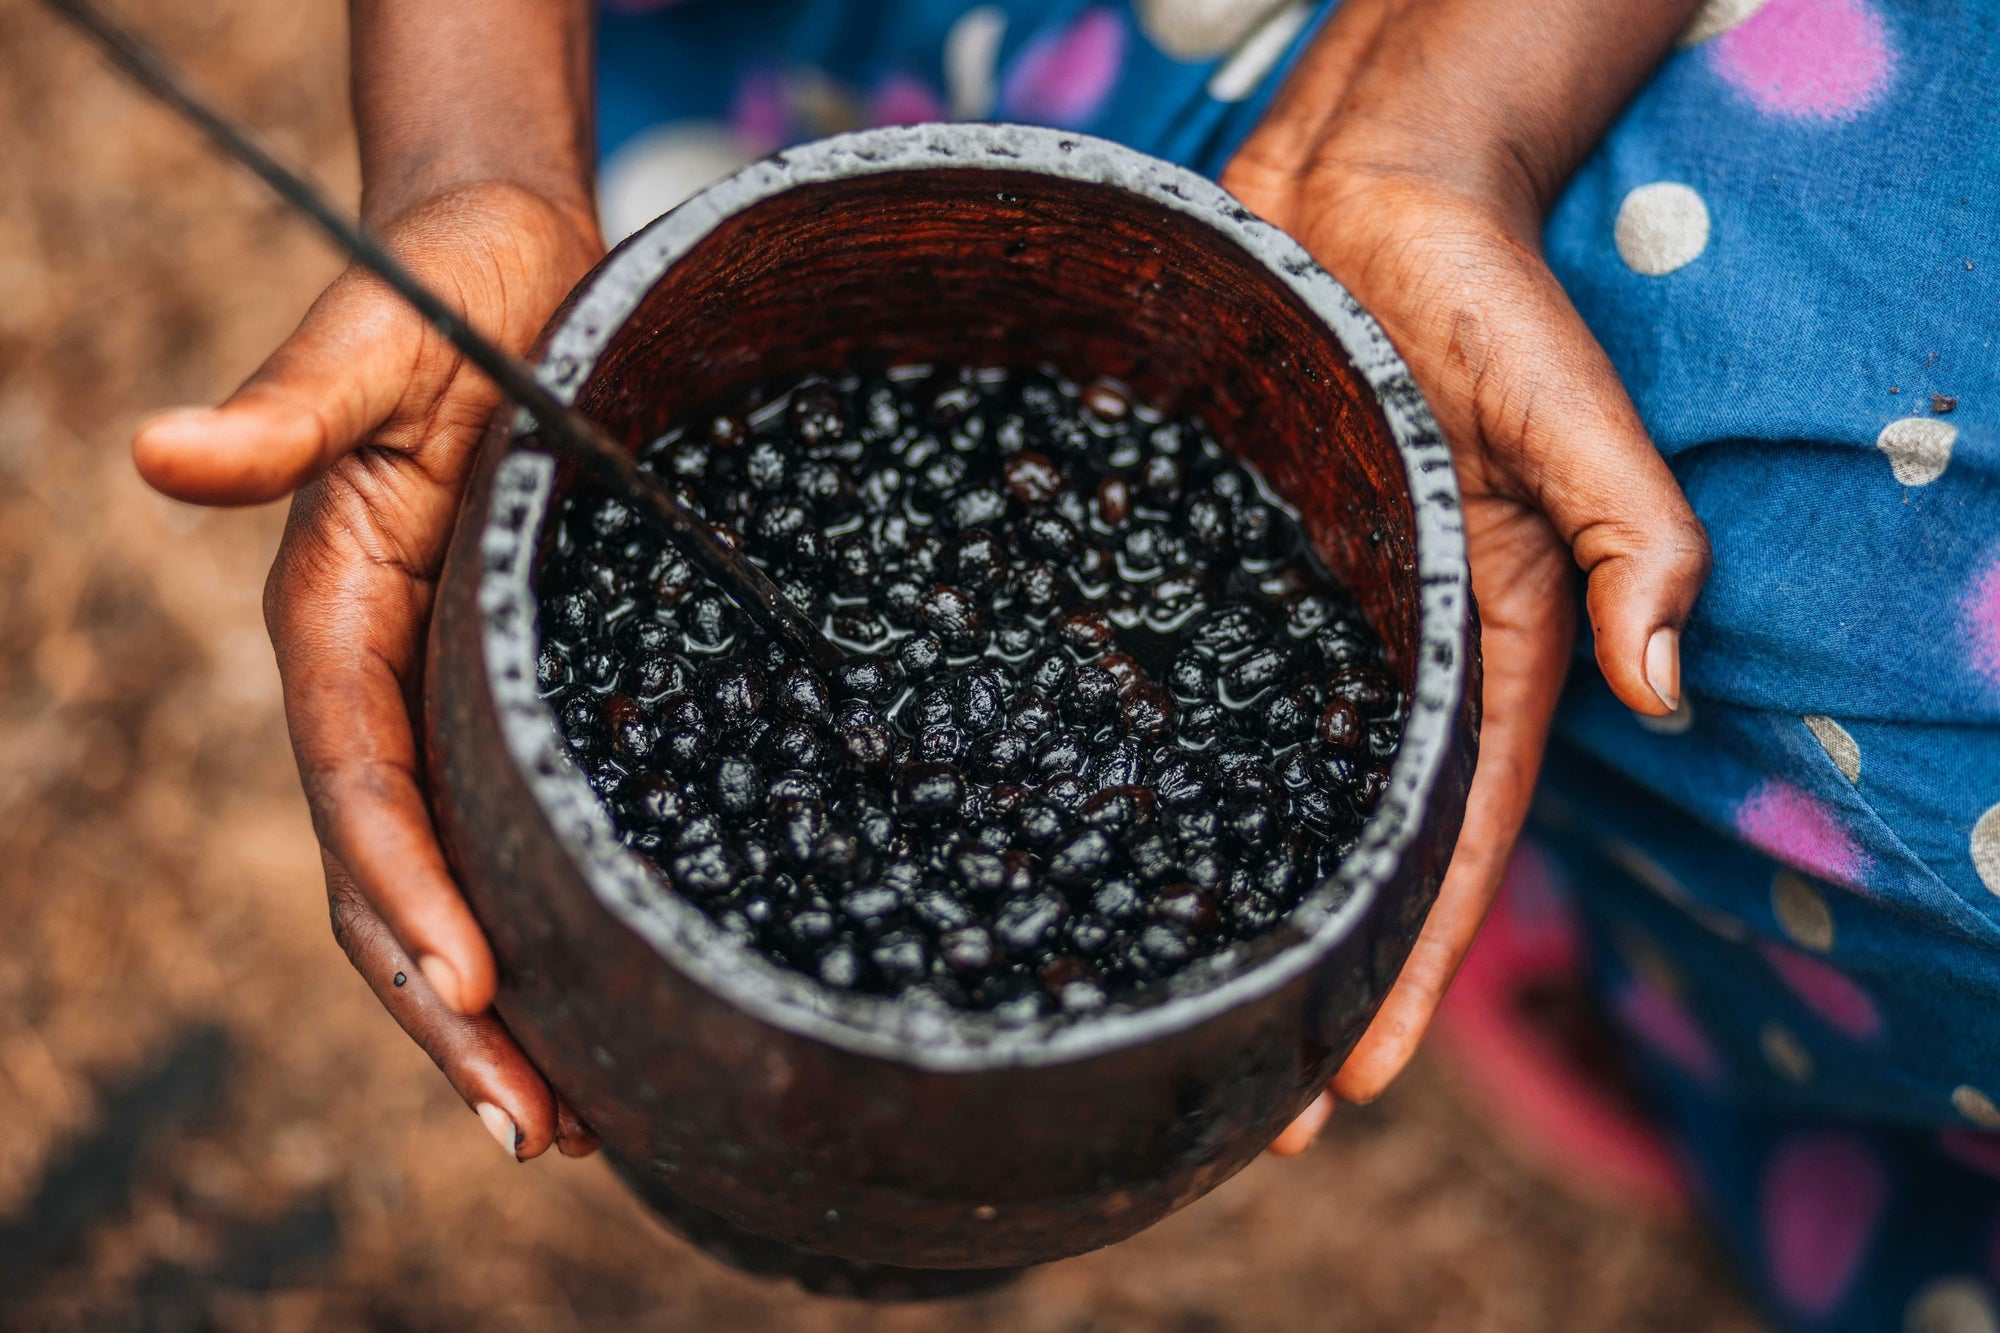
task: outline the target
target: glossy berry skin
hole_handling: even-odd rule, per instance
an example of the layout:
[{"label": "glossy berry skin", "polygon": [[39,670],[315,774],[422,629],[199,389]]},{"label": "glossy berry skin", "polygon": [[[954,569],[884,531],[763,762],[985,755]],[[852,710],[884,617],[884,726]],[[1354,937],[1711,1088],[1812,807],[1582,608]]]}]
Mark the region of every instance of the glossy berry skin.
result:
[{"label": "glossy berry skin", "polygon": [[733,405],[646,447],[640,459],[738,543],[851,654],[825,676],[763,637],[629,506],[580,486],[564,502],[539,579],[542,638],[535,683],[627,844],[741,945],[831,987],[1026,1016],[1094,1013],[1157,989],[1190,963],[1271,928],[1343,857],[1386,788],[1406,703],[1366,618],[1309,556],[1295,520],[1193,420],[1164,421],[1104,383],[1084,390],[1042,374],[946,372],[811,379],[762,404]]}]

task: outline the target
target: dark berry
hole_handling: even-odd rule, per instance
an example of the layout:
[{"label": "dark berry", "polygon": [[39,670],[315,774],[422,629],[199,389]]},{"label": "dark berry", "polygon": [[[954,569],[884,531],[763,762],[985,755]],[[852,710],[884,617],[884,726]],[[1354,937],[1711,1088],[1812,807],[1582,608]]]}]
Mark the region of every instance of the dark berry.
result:
[{"label": "dark berry", "polygon": [[1318,738],[1328,748],[1351,753],[1358,748],[1364,737],[1362,718],[1359,709],[1352,701],[1336,698],[1328,704],[1321,715],[1318,726]]},{"label": "dark berry", "polygon": [[1231,698],[1240,703],[1249,702],[1287,677],[1292,669],[1290,655],[1276,644],[1267,644],[1242,657],[1224,669],[1221,680],[1223,687]]},{"label": "dark berry", "polygon": [[765,735],[759,749],[776,768],[814,772],[825,762],[825,745],[818,730],[805,723],[792,721],[774,727]]},{"label": "dark berry", "polygon": [[1175,710],[1173,701],[1165,689],[1156,685],[1140,685],[1125,698],[1120,707],[1120,725],[1127,734],[1142,741],[1164,741],[1173,735]]},{"label": "dark berry", "polygon": [[1049,892],[1006,901],[995,915],[993,933],[1009,953],[1017,957],[1030,957],[1053,940],[1068,915],[1068,910],[1062,899]]},{"label": "dark berry", "polygon": [[1113,862],[1116,848],[1110,838],[1099,828],[1085,828],[1068,836],[1051,849],[1046,866],[1046,873],[1051,882],[1066,888],[1078,888],[1102,878]]},{"label": "dark berry", "polygon": [[1114,530],[1124,527],[1131,519],[1132,496],[1130,488],[1122,478],[1113,475],[1106,477],[1099,483],[1096,496],[1098,517],[1104,525]]},{"label": "dark berry", "polygon": [[1353,704],[1366,716],[1372,718],[1385,715],[1396,702],[1396,688],[1386,673],[1374,667],[1357,665],[1340,670],[1328,684],[1328,692],[1333,699],[1346,701]]},{"label": "dark berry", "polygon": [[1313,732],[1317,720],[1310,696],[1303,689],[1270,695],[1261,708],[1261,722],[1265,735],[1274,746],[1286,746],[1302,739]]},{"label": "dark berry", "polygon": [[1167,683],[1177,698],[1190,702],[1209,700],[1215,697],[1217,674],[1214,660],[1205,653],[1188,648],[1177,654],[1168,668]]},{"label": "dark berry", "polygon": [[954,972],[964,975],[974,975],[984,971],[993,964],[996,958],[996,950],[993,939],[987,930],[976,926],[971,926],[947,932],[940,939],[940,955]]},{"label": "dark berry", "polygon": [[1046,563],[1034,562],[1021,568],[1016,581],[1016,589],[1021,602],[1028,607],[1038,610],[1045,610],[1055,605],[1062,594],[1062,577],[1054,567]]},{"label": "dark berry", "polygon": [[936,636],[929,634],[917,634],[903,641],[898,650],[897,661],[906,677],[913,681],[927,679],[944,665],[944,646]]},{"label": "dark berry", "polygon": [[1006,716],[1005,694],[997,674],[989,669],[972,669],[956,677],[951,688],[954,715],[965,730],[974,735],[984,734],[1001,726]]},{"label": "dark berry", "polygon": [[862,719],[838,728],[836,734],[836,750],[842,762],[859,773],[872,777],[878,777],[888,770],[893,752],[893,739],[888,729],[876,720]]},{"label": "dark berry", "polygon": [[988,782],[1004,782],[1026,773],[1030,756],[1030,742],[1021,735],[1010,730],[992,732],[978,738],[971,746],[968,759],[969,770],[980,780]]},{"label": "dark berry", "polygon": [[835,693],[842,698],[863,699],[877,704],[885,702],[894,695],[898,684],[893,663],[877,657],[850,657],[834,672]]},{"label": "dark berry", "polygon": [[947,721],[924,729],[917,737],[916,753],[919,759],[928,763],[958,766],[965,757],[969,746],[969,740],[964,730]]},{"label": "dark berry", "polygon": [[1238,508],[1234,517],[1233,534],[1236,545],[1247,559],[1264,559],[1275,555],[1279,520],[1277,513],[1269,506],[1255,501]]},{"label": "dark berry", "polygon": [[1067,832],[1069,824],[1065,814],[1053,805],[1043,802],[1029,802],[1021,807],[1016,816],[1016,825],[1028,847],[1040,850],[1051,846]]},{"label": "dark berry", "polygon": [[1059,514],[1051,512],[1038,512],[1030,515],[1022,525],[1021,538],[1027,549],[1050,560],[1064,562],[1074,558],[1082,548],[1082,540],[1076,527],[1070,521]]},{"label": "dark berry", "polygon": [[1006,580],[1009,557],[1005,541],[991,532],[982,529],[964,533],[947,548],[944,570],[958,585],[975,591],[992,592],[1003,586]]},{"label": "dark berry", "polygon": [[764,774],[751,760],[734,756],[721,758],[717,763],[711,779],[710,789],[717,811],[739,821],[762,808],[766,795]]},{"label": "dark berry", "polygon": [[1060,470],[1044,455],[1033,452],[1022,452],[1008,459],[1003,469],[1006,485],[1010,493],[1024,505],[1039,506],[1053,499],[1063,488],[1063,478]]},{"label": "dark berry", "polygon": [[1224,828],[1238,844],[1252,851],[1262,850],[1276,840],[1281,828],[1281,816],[1273,801],[1261,797],[1243,796],[1232,801],[1224,814]]},{"label": "dark berry", "polygon": [[1044,696],[1052,699],[1060,696],[1068,685],[1076,667],[1067,653],[1055,648],[1048,648],[1031,658],[1024,668],[1024,678],[1027,685]]},{"label": "dark berry", "polygon": [[553,642],[545,642],[538,652],[536,674],[538,689],[545,695],[553,694],[569,684],[571,677],[571,669],[568,659],[559,646]]},{"label": "dark berry", "polygon": [[1074,729],[1058,729],[1047,733],[1033,746],[1032,763],[1036,772],[1047,777],[1059,774],[1075,774],[1082,770],[1088,753],[1085,738]]},{"label": "dark berry", "polygon": [[1167,886],[1153,908],[1156,918],[1172,923],[1193,935],[1206,934],[1214,930],[1219,923],[1216,905],[1213,899],[1199,887],[1190,882]]},{"label": "dark berry", "polygon": [[845,434],[848,424],[845,407],[840,394],[831,385],[817,383],[804,386],[794,392],[788,411],[789,423],[793,435],[810,452],[832,443]]},{"label": "dark berry", "polygon": [[793,664],[780,671],[772,683],[772,695],[781,713],[795,719],[816,724],[825,723],[831,715],[831,707],[825,683],[816,671],[803,664]]},{"label": "dark berry", "polygon": [[768,638],[664,539],[641,509],[581,481],[561,503],[544,567],[535,678],[587,782],[604,798],[624,845],[656,862],[726,936],[836,988],[993,1010],[1006,1023],[1094,1012],[1277,923],[1349,849],[1384,795],[1407,704],[1377,639],[1350,599],[1316,568],[1294,520],[1191,419],[1159,421],[1108,381],[1080,390],[1036,372],[986,375],[945,368],[922,380],[863,375],[854,388],[812,377],[775,400],[783,410],[724,410],[648,444],[641,464],[766,568],[782,593],[852,655],[832,673],[813,672]]},{"label": "dark berry", "polygon": [[1118,709],[1118,692],[1115,678],[1103,667],[1091,665],[1079,668],[1073,672],[1069,685],[1061,696],[1061,710],[1065,718],[1075,725],[1094,726],[1108,721]]},{"label": "dark berry", "polygon": [[1141,471],[1138,486],[1139,493],[1149,502],[1162,507],[1171,507],[1180,504],[1184,487],[1184,472],[1180,461],[1171,455],[1157,454],[1147,460]]},{"label": "dark berry", "polygon": [[1059,724],[1060,719],[1056,709],[1044,696],[1034,690],[1024,690],[1016,696],[1010,707],[1007,722],[1008,729],[1028,740],[1035,740]]},{"label": "dark berry", "polygon": [[1186,641],[1189,646],[1207,654],[1226,660],[1247,652],[1265,640],[1267,631],[1263,618],[1258,612],[1248,606],[1227,606],[1216,609],[1197,619],[1189,628]]},{"label": "dark berry", "polygon": [[905,765],[898,771],[895,796],[898,812],[917,824],[934,824],[956,811],[965,794],[964,782],[956,771],[942,764],[913,762]]},{"label": "dark berry", "polygon": [[767,695],[767,683],[762,672],[750,665],[734,665],[718,669],[708,678],[707,697],[716,718],[724,727],[742,724],[761,714]]}]

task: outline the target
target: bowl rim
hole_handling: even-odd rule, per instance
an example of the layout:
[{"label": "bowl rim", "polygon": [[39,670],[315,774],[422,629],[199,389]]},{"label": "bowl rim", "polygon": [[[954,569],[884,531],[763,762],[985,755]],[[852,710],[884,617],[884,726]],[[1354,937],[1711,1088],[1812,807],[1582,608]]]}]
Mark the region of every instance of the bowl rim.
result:
[{"label": "bowl rim", "polygon": [[604,908],[689,979],[763,1023],[830,1046],[931,1072],[969,1072],[1080,1061],[1188,1029],[1287,985],[1340,945],[1363,921],[1417,838],[1452,745],[1470,653],[1470,586],[1457,485],[1447,444],[1407,367],[1374,319],[1287,234],[1256,217],[1208,178],[1134,150],[1084,134],[1032,126],[956,123],[890,127],[838,135],[777,153],[717,182],[628,238],[586,278],[548,331],[537,375],[552,394],[571,403],[609,342],[667,270],[729,217],[792,189],[872,175],[937,169],[1029,172],[1126,192],[1202,223],[1247,253],[1322,322],[1374,394],[1403,463],[1414,515],[1419,621],[1411,710],[1387,788],[1353,852],[1259,943],[1226,951],[1179,973],[1163,998],[1137,1007],[1011,1023],[994,1015],[836,992],[741,946],[672,889],[663,874],[618,842],[607,813],[566,751],[554,712],[537,693],[534,663],[538,641],[532,571],[556,470],[553,459],[520,443],[530,418],[515,410],[480,531],[479,639],[503,742],[557,841]]}]

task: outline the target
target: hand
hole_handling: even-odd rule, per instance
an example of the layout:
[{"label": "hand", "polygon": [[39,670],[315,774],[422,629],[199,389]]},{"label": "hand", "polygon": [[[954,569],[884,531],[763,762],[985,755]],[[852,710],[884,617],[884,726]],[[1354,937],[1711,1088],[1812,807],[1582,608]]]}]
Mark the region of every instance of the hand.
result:
[{"label": "hand", "polygon": [[[427,620],[463,485],[498,393],[372,275],[351,268],[322,294],[293,336],[219,409],[184,409],[151,419],[133,440],[134,459],[144,479],[169,496],[204,504],[254,504],[297,491],[265,600],[295,750],[323,853],[334,934],[364,978],[511,1155],[525,1160],[555,1144],[568,1156],[591,1152],[596,1140],[557,1099],[497,1018],[487,1012],[496,986],[493,955],[446,867],[422,793],[415,726]],[[588,208],[557,204],[525,188],[488,183],[460,186],[426,199],[377,229],[394,253],[503,347],[522,352],[603,248]]]},{"label": "hand", "polygon": [[[1222,183],[1255,212],[1291,233],[1374,314],[1411,367],[1454,451],[1482,629],[1484,729],[1462,834],[1438,898],[1392,991],[1331,1085],[1335,1100],[1372,1101],[1409,1061],[1493,900],[1527,808],[1574,640],[1574,568],[1584,571],[1598,664],[1615,695],[1636,712],[1663,715],[1679,703],[1679,634],[1709,569],[1707,540],[1606,356],[1540,256],[1541,221],[1561,184],[1685,19],[1672,7],[1562,0],[1526,9],[1445,0],[1348,0],[1320,36],[1271,113],[1225,172]],[[1304,1150],[1333,1106],[1324,1096],[1272,1146],[1280,1154]]]}]

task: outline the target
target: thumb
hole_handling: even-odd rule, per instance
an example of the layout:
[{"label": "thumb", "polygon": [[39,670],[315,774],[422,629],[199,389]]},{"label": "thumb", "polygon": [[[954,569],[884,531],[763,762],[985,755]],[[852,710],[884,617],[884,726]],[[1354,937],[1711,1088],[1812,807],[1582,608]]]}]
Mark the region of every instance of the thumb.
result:
[{"label": "thumb", "polygon": [[331,284],[309,311],[296,331],[235,394],[218,408],[180,408],[158,414],[141,424],[131,444],[134,464],[146,482],[169,497],[209,505],[255,504],[279,498],[314,478],[344,454],[366,442],[406,397],[423,357],[426,333],[420,318],[371,276],[352,270]]},{"label": "thumb", "polygon": [[1555,527],[1588,577],[1587,604],[1600,668],[1610,688],[1627,707],[1653,716],[1670,712],[1680,704],[1679,636],[1710,569],[1708,536],[1653,442],[1613,365],[1551,274],[1525,296],[1516,327],[1500,329],[1494,346],[1515,349],[1489,384],[1501,397],[1480,405],[1483,421],[1513,423],[1508,430],[1487,430],[1493,452]]}]

